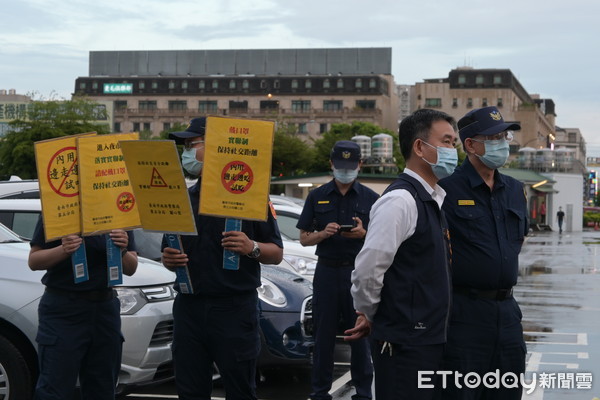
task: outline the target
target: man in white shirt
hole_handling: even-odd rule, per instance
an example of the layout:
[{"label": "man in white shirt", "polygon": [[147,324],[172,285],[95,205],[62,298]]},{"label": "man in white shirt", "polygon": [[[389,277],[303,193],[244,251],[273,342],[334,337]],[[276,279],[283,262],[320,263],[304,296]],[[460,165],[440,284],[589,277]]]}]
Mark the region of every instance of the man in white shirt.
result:
[{"label": "man in white shirt", "polygon": [[[451,253],[447,225],[441,209],[446,192],[437,184],[438,180],[451,174],[457,164],[456,139],[456,122],[451,116],[435,110],[421,109],[401,121],[399,129],[400,149],[406,161],[406,169],[373,206],[370,215],[370,227],[363,246],[357,257],[352,277],[352,294],[358,315],[355,327],[346,331],[346,340],[354,340],[370,334],[372,355],[375,371],[376,400],[431,399],[435,391],[431,388],[419,387],[419,371],[434,371],[439,369],[446,337],[447,320],[450,304],[450,281],[449,266]],[[435,386],[435,375],[429,375],[426,384]]]}]

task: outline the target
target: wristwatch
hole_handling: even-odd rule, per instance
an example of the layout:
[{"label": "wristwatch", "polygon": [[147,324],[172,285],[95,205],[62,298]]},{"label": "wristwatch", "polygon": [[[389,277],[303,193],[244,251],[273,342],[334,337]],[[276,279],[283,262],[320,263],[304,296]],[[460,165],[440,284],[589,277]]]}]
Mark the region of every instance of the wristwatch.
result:
[{"label": "wristwatch", "polygon": [[261,253],[260,248],[257,242],[255,241],[253,241],[253,247],[252,251],[248,254],[247,253],[247,257],[254,259],[255,259],[259,258]]}]

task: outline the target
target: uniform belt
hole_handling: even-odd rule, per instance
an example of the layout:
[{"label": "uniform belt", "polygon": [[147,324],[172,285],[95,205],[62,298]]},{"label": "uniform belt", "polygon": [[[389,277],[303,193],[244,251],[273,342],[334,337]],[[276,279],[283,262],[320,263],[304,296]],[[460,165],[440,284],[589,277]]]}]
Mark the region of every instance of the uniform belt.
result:
[{"label": "uniform belt", "polygon": [[116,292],[112,289],[95,290],[81,291],[71,291],[47,287],[46,287],[45,291],[51,294],[63,296],[68,297],[72,299],[80,299],[91,301],[104,301],[112,299],[116,297]]},{"label": "uniform belt", "polygon": [[337,267],[354,266],[354,260],[345,260],[335,259],[323,257],[318,257],[318,263],[324,264],[324,265],[332,267]]},{"label": "uniform belt", "polygon": [[483,290],[471,288],[466,287],[454,286],[452,291],[455,293],[477,298],[493,300],[502,301],[513,297],[513,288],[504,289],[488,290]]}]

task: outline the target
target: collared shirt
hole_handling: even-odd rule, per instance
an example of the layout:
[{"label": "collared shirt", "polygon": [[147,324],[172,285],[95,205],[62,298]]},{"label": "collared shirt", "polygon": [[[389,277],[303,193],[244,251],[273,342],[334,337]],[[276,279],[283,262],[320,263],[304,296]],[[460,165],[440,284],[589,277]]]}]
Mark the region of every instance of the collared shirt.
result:
[{"label": "collared shirt", "polygon": [[[297,228],[308,232],[321,231],[331,222],[335,222],[341,225],[354,225],[353,216],[361,219],[364,229],[368,231],[369,223],[369,212],[373,204],[380,197],[377,193],[355,180],[344,196],[340,194],[334,179],[326,184],[310,192],[306,200],[305,205],[296,226]],[[353,261],[363,245],[363,239],[345,238],[338,233],[318,243],[316,253],[320,257],[330,258],[342,261]]]},{"label": "collared shirt", "polygon": [[[202,215],[198,214],[200,192],[201,186],[199,181],[188,190],[198,233],[197,235],[181,235],[183,250],[189,257],[188,269],[190,274],[194,295],[210,297],[224,297],[239,294],[253,293],[260,284],[260,265],[258,261],[245,256],[239,256],[239,270],[223,269],[223,248],[221,244],[222,234],[225,230],[225,218]],[[243,220],[241,230],[252,240],[264,243],[270,242],[284,248],[276,221],[272,214],[269,210],[267,222]],[[162,247],[163,249],[168,245],[164,237]],[[179,291],[178,284],[174,287]]]},{"label": "collared shirt", "polygon": [[514,179],[495,171],[493,190],[489,188],[468,159],[449,177],[440,181],[440,185],[448,192],[443,206],[449,226],[452,249],[452,269],[453,285],[485,290],[502,289],[510,288],[516,284],[518,273],[518,257],[524,238],[528,231],[526,200],[522,184]]},{"label": "collared shirt", "polygon": [[[401,244],[413,235],[417,226],[418,213],[415,199],[407,190],[399,189],[386,193],[373,205],[370,215],[370,228],[361,251],[356,258],[355,267],[352,276],[353,285],[351,290],[355,309],[365,314],[368,319],[372,322],[378,306],[385,273],[390,267]],[[446,193],[438,184],[433,188],[412,170],[405,168],[404,173],[416,179],[431,196],[441,208]]]}]

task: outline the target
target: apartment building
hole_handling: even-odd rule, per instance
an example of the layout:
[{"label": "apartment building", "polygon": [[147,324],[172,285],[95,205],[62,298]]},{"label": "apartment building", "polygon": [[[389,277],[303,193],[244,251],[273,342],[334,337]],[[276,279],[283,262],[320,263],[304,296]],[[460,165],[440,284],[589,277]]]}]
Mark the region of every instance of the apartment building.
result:
[{"label": "apartment building", "polygon": [[511,154],[516,154],[519,148],[530,147],[537,149],[550,147],[555,139],[555,109],[554,102],[550,99],[542,99],[537,95],[528,93],[509,69],[475,69],[471,67],[460,67],[450,71],[448,77],[439,79],[427,79],[415,85],[416,108],[429,108],[438,109],[447,113],[458,119],[472,109],[488,106],[497,106],[506,121],[517,122],[521,125],[521,131],[515,134],[515,139],[511,146]]},{"label": "apartment building", "polygon": [[190,118],[206,115],[213,115],[272,120],[289,126],[304,139],[317,138],[335,123],[370,122],[388,129],[397,130],[398,98],[391,70],[391,48],[335,48],[328,49],[214,50],[146,51],[91,51],[89,59],[89,76],[76,78],[75,93],[85,95],[95,100],[111,101],[114,105],[114,131],[151,131],[154,136],[178,123],[186,123]]}]

